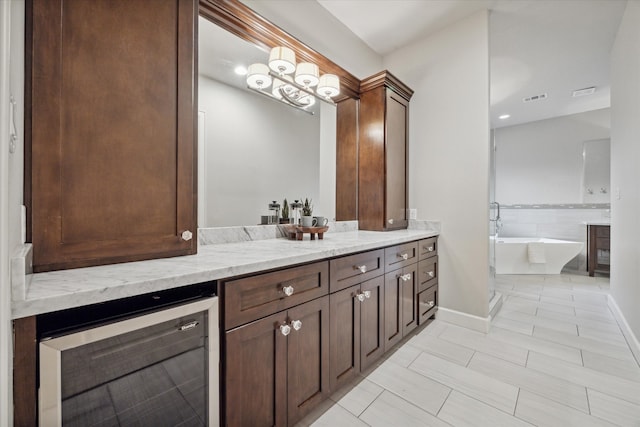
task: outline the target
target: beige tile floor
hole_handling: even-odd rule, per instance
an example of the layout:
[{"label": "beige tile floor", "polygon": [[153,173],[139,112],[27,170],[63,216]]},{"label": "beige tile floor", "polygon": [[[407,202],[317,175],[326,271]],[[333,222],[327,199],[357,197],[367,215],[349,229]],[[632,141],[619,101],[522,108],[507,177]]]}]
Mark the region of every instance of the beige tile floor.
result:
[{"label": "beige tile floor", "polygon": [[640,368],[607,305],[609,278],[562,274],[545,276],[497,276],[496,290],[504,295],[504,303],[488,335],[436,320],[407,340],[395,351],[349,386],[335,394],[320,407],[300,422],[300,426],[492,426],[640,426]]}]

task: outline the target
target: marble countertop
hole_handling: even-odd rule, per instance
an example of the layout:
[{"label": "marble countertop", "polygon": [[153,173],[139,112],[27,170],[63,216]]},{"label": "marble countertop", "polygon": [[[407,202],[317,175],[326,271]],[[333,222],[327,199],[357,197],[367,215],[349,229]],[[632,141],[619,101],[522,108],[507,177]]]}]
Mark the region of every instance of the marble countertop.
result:
[{"label": "marble countertop", "polygon": [[355,231],[326,233],[323,240],[310,240],[294,241],[280,238],[234,243],[200,245],[196,255],[74,269],[26,275],[24,298],[12,301],[12,318],[18,318],[107,301],[167,289],[257,272],[264,270],[313,261],[406,242],[439,235],[437,231],[409,229],[389,232]]},{"label": "marble countertop", "polygon": [[598,220],[584,221],[583,224],[588,225],[608,226],[610,226],[612,221],[603,219],[604,220]]}]

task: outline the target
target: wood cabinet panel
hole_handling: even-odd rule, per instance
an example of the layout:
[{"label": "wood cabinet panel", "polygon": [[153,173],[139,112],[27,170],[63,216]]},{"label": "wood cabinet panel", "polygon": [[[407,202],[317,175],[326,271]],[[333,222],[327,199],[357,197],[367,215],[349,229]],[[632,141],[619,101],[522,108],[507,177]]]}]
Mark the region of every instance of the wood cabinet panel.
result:
[{"label": "wood cabinet panel", "polygon": [[286,313],[282,312],[243,326],[225,333],[226,350],[225,391],[222,396],[224,401],[226,422],[226,426],[287,426],[287,337],[280,332],[279,327],[287,322]]},{"label": "wood cabinet panel", "polygon": [[182,240],[181,233],[188,230],[196,235],[195,128],[195,52],[194,48],[197,2],[192,0],[114,2],[110,0],[30,0],[28,62],[31,66],[27,97],[32,109],[28,110],[30,164],[26,165],[29,188],[25,191],[32,229],[34,272],[196,253],[198,239]]},{"label": "wood cabinet panel", "polygon": [[383,274],[385,262],[385,249],[370,251],[338,258],[330,261],[330,273],[331,277],[330,284],[330,292],[334,292],[354,285]]},{"label": "wood cabinet panel", "polygon": [[438,287],[439,286],[435,285],[430,288],[426,290],[419,293],[417,298],[418,302],[418,323],[421,325],[425,323],[428,319],[434,315],[437,309],[438,297]]},{"label": "wood cabinet panel", "polygon": [[385,302],[384,319],[385,352],[397,344],[403,337],[417,326],[417,307],[416,298],[418,291],[417,274],[417,265],[413,264],[401,269],[385,274]]},{"label": "wood cabinet panel", "polygon": [[360,371],[360,341],[361,337],[360,328],[360,315],[361,305],[356,296],[360,292],[359,284],[350,288],[339,291],[330,295],[330,386],[331,390],[336,390],[351,381]]},{"label": "wood cabinet panel", "polygon": [[387,272],[392,271],[405,266],[416,263],[418,259],[417,242],[408,243],[391,247],[385,249],[385,271]]},{"label": "wood cabinet panel", "polygon": [[[289,323],[293,325],[292,330],[288,337],[287,393],[288,397],[288,424],[292,425],[301,418],[311,411],[314,407],[328,396],[330,384],[329,369],[329,295],[290,309],[288,313]],[[301,322],[300,329],[296,330],[295,325],[297,321]]]},{"label": "wood cabinet panel", "polygon": [[419,261],[418,266],[418,284],[419,292],[425,290],[435,284],[438,280],[438,257],[433,257],[425,260]]},{"label": "wood cabinet panel", "polygon": [[340,221],[353,220],[358,220],[357,206],[358,154],[358,109],[359,101],[355,99],[348,99],[338,103],[336,114],[337,127],[336,144],[336,220]]},{"label": "wood cabinet panel", "polygon": [[[320,262],[224,282],[221,286],[225,295],[225,329],[229,329],[272,313],[286,309],[318,297],[328,294],[329,274],[329,267],[326,261]],[[292,295],[287,295],[286,290],[290,291]]]},{"label": "wood cabinet panel", "polygon": [[360,317],[360,366],[361,370],[365,370],[380,358],[384,353],[384,277],[380,276],[361,284],[360,288],[362,292],[368,295],[361,304]]},{"label": "wood cabinet panel", "polygon": [[438,247],[437,243],[437,237],[433,237],[431,238],[425,239],[418,241],[419,260],[423,260],[437,255],[437,251]]}]

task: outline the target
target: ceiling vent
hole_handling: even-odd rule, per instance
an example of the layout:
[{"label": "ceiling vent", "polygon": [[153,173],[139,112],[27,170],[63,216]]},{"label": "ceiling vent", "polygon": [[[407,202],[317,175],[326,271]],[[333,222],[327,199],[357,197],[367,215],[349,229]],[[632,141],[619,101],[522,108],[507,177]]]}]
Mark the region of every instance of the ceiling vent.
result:
[{"label": "ceiling vent", "polygon": [[587,87],[589,88],[585,88],[573,91],[572,97],[578,97],[591,95],[595,92],[596,88],[594,87]]},{"label": "ceiling vent", "polygon": [[547,93],[542,93],[544,94],[541,94],[529,97],[523,98],[523,102],[526,103],[530,102],[543,100],[547,98]]}]

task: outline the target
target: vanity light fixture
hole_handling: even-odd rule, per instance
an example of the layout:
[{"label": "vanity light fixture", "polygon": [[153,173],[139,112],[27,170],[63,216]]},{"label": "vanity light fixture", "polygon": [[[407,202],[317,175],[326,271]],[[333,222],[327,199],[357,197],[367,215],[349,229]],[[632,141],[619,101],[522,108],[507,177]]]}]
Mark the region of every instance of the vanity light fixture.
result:
[{"label": "vanity light fixture", "polygon": [[[272,48],[270,52],[268,65],[257,63],[251,65],[248,70],[247,77],[247,84],[249,88],[257,92],[308,112],[307,108],[315,104],[317,98],[330,104],[335,105],[332,99],[340,93],[340,84],[339,77],[333,74],[320,75],[318,65],[308,62],[303,62],[296,65],[295,52],[289,48],[280,46]],[[271,91],[266,90],[273,84]]]}]

